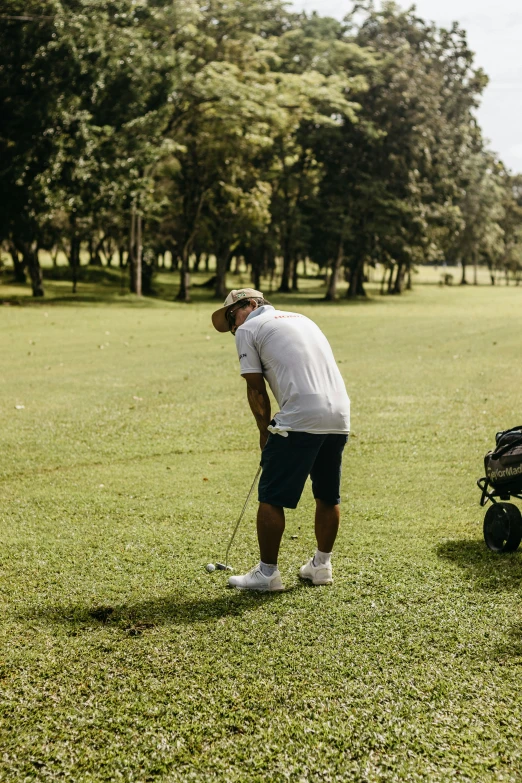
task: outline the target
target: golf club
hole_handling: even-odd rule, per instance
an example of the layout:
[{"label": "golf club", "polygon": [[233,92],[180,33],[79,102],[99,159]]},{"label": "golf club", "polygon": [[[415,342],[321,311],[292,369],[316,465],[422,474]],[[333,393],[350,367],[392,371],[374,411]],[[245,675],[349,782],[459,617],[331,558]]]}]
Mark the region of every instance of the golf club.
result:
[{"label": "golf club", "polygon": [[225,556],[225,563],[216,562],[215,564],[208,564],[206,568],[210,572],[214,570],[233,571],[232,567],[228,565],[228,561],[229,553],[238,529],[254,489],[262,469],[260,464],[254,479],[234,529],[227,548]]}]

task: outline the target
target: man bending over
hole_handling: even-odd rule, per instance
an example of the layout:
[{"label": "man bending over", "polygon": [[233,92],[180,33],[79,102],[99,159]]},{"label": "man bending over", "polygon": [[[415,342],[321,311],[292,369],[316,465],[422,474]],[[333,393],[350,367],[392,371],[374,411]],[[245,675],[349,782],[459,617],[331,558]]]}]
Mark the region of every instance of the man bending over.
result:
[{"label": "man bending over", "polygon": [[[307,477],[311,477],[316,506],[315,525],[317,549],[313,558],[300,568],[299,576],[317,585],[332,584],[331,554],[339,526],[340,481],[342,457],[349,433],[350,403],[343,380],[326,337],[314,322],[301,314],[277,310],[256,290],[247,288],[231,291],[222,307],[212,314],[213,326],[220,332],[230,331],[235,337],[241,373],[247,384],[247,398],[260,433],[262,475],[259,483],[257,529],[261,562],[245,575],[229,577],[229,586],[248,590],[279,591],[284,589],[278,566],[279,547],[285,526],[284,508],[297,508]],[[265,381],[267,381],[281,410],[272,417]]]}]

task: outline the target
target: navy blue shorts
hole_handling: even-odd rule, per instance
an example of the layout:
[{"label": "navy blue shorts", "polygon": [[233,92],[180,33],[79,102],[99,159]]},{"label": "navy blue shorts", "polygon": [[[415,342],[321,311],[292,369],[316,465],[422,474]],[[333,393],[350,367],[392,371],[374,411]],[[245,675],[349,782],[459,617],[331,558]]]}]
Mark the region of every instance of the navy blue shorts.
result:
[{"label": "navy blue shorts", "polygon": [[323,435],[292,431],[286,437],[271,433],[262,452],[261,463],[263,469],[258,490],[258,502],[294,509],[298,503],[308,476],[312,478],[312,488],[314,497],[328,504],[335,505],[340,503],[340,487],[342,456],[348,435],[334,434]]}]

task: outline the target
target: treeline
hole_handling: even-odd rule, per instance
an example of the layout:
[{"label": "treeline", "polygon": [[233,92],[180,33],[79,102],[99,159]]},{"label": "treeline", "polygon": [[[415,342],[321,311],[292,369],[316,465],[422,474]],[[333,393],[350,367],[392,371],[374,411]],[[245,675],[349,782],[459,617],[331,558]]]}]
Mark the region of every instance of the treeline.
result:
[{"label": "treeline", "polygon": [[179,277],[179,300],[190,301],[191,269],[210,255],[215,256],[215,295],[225,297],[227,271],[240,259],[250,270],[254,287],[282,261],[281,291],[298,287],[297,263],[311,258],[327,275],[327,299],[335,299],[337,282],[344,274],[349,298],[364,295],[364,268],[379,262],[386,271],[382,291],[399,294],[409,283],[414,265],[427,262],[461,262],[464,282],[467,268],[487,263],[493,282],[499,268],[518,281],[522,275],[522,177],[512,176],[485,144],[474,113],[488,78],[475,65],[463,29],[441,29],[390,2],[380,10],[371,2],[358,3],[345,21],[290,12],[280,0],[9,0],[0,13],[0,241],[12,258],[15,278],[22,283],[29,274],[34,296],[44,295],[39,249],[67,255],[75,288],[82,248],[90,251],[91,263],[117,262],[130,268],[131,290],[149,293],[158,259],[170,254]]}]

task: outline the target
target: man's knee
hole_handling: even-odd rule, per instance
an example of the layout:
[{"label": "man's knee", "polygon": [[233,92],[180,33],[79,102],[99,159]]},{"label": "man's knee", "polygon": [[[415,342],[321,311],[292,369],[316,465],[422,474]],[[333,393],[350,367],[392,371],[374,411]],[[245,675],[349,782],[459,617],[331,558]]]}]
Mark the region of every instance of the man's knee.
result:
[{"label": "man's knee", "polygon": [[258,518],[267,519],[284,519],[284,507],[264,502],[259,502],[258,513]]},{"label": "man's knee", "polygon": [[316,511],[322,511],[328,513],[334,512],[339,513],[340,505],[338,501],[332,499],[330,500],[324,500],[319,498],[315,498],[316,504]]}]

